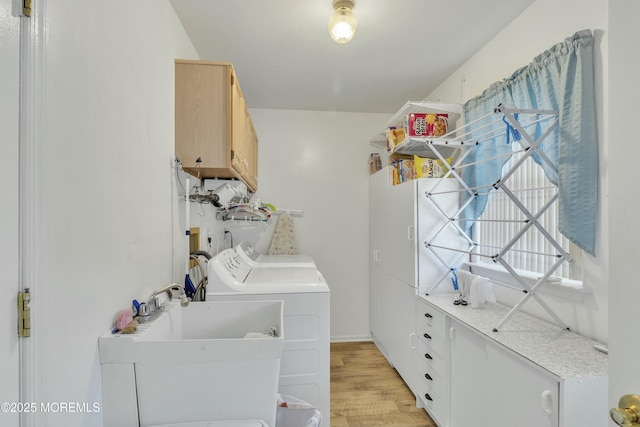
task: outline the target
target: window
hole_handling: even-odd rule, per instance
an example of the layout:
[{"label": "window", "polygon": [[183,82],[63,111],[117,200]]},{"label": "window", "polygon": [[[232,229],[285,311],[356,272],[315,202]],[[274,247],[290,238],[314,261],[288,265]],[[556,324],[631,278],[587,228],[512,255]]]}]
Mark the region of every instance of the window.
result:
[{"label": "window", "polygon": [[[475,252],[486,256],[473,255],[470,261],[492,267],[497,265],[487,257],[498,253],[524,225],[525,216],[502,191],[493,191],[489,197],[486,209],[473,226],[473,240],[481,243]],[[504,258],[513,268],[532,278],[540,277],[556,262],[557,249],[533,226],[514,245]],[[514,173],[506,183],[511,190],[532,214],[536,214],[557,192],[557,188],[547,178],[541,167],[530,157]],[[558,231],[558,206],[557,201],[542,215],[539,222],[572,258],[572,262],[565,262],[554,272],[552,277],[559,277],[576,285],[582,280],[582,251]],[[505,171],[522,156],[523,152],[516,152],[505,166]]]}]

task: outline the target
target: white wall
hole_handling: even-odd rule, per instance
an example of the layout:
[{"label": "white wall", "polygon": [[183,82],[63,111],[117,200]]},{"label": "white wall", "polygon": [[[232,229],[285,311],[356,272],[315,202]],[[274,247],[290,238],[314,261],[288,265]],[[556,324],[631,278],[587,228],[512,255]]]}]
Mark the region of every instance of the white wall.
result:
[{"label": "white wall", "polygon": [[[256,196],[278,208],[300,209],[304,211],[303,218],[295,218],[296,232],[300,252],[311,255],[328,282],[331,290],[331,340],[357,340],[370,338],[368,302],[369,295],[368,258],[368,156],[372,150],[367,141],[390,119],[388,114],[375,114],[251,109],[251,113],[259,139],[259,188]],[[263,243],[263,249],[269,246]]]},{"label": "white wall", "polygon": [[[510,76],[517,69],[531,62],[534,57],[581,29],[593,29],[596,38],[594,50],[596,79],[596,89],[600,158],[600,199],[596,257],[584,254],[584,285],[592,289],[593,293],[585,298],[584,303],[578,304],[551,296],[545,296],[545,300],[553,307],[572,330],[607,343],[608,331],[608,258],[609,240],[607,227],[609,215],[607,193],[609,184],[607,126],[608,121],[607,96],[603,89],[603,83],[607,78],[607,53],[606,30],[608,26],[607,2],[600,0],[564,0],[559,2],[554,0],[537,0],[534,4],[453,74],[439,87],[427,96],[428,100],[446,102],[462,102],[479,95],[494,82]],[[527,311],[549,319],[535,301],[531,300],[523,307]],[[514,303],[516,295],[501,292],[500,296],[503,302]]]},{"label": "white wall", "polygon": [[[383,114],[251,109],[250,113],[259,139],[258,168],[258,190],[250,200],[273,204],[277,209],[293,209],[303,211],[303,217],[293,216],[299,253],[311,255],[331,288],[331,339],[335,341],[370,340],[369,318],[368,227],[368,156],[373,150],[367,142],[389,119],[389,114]],[[191,203],[190,226],[200,228],[202,249],[215,253],[218,249],[222,250],[247,239],[260,253],[267,253],[278,216],[274,215],[268,223],[218,220],[211,204],[199,205]],[[178,255],[184,246],[182,228],[176,234],[175,250]],[[178,224],[183,224],[184,208],[181,204],[178,214]],[[179,260],[178,272],[184,273],[183,262]],[[208,247],[206,239],[212,233],[212,246]],[[184,186],[185,174],[179,173],[180,179]],[[178,192],[182,195],[182,187],[177,184]],[[191,177],[191,185],[199,183]]]},{"label": "white wall", "polygon": [[[312,256],[331,288],[331,340],[336,341],[363,340],[370,339],[369,317],[368,232],[368,156],[373,150],[367,142],[389,119],[389,114],[354,113],[252,109],[250,113],[259,139],[258,190],[251,199],[273,204],[277,209],[292,209],[304,211],[302,217],[293,216],[299,252]],[[276,215],[268,222],[219,221],[212,206],[191,204],[190,224],[201,228],[201,248],[216,253],[218,240],[221,250],[246,239],[261,253],[267,253],[277,219]],[[182,232],[177,232],[176,253],[182,249]],[[209,233],[213,233],[212,248],[207,247],[206,238]],[[182,218],[184,208],[180,206],[178,216]],[[184,185],[184,176],[181,172],[180,179]],[[191,178],[192,185],[198,182]]]},{"label": "white wall", "polygon": [[609,361],[610,407],[617,407],[621,395],[629,393],[640,394],[640,377],[630,373],[637,359],[638,347],[637,340],[629,339],[635,333],[640,291],[638,284],[638,267],[640,263],[640,252],[637,247],[638,237],[635,215],[640,207],[640,199],[635,197],[637,162],[640,155],[640,145],[636,144],[638,100],[640,96],[640,87],[636,83],[640,57],[636,54],[639,37],[638,19],[640,15],[640,3],[635,0],[610,0],[610,76],[607,91],[610,95],[609,155],[611,160],[610,177],[610,253],[610,350]]},{"label": "white wall", "polygon": [[[141,0],[133,2],[89,0],[82,2],[62,0],[53,2],[38,2],[35,6],[46,13],[46,61],[39,73],[46,73],[44,123],[45,177],[45,239],[41,244],[46,257],[44,292],[34,296],[34,303],[44,311],[46,330],[33,333],[44,334],[45,352],[41,367],[45,377],[43,402],[101,402],[101,379],[96,337],[109,329],[118,311],[129,307],[133,298],[144,300],[155,287],[184,279],[184,271],[175,272],[173,250],[177,203],[171,164],[173,153],[174,58],[198,58],[168,0]],[[102,426],[101,414],[39,414],[49,426]],[[46,299],[43,304],[36,303],[43,295]]]}]

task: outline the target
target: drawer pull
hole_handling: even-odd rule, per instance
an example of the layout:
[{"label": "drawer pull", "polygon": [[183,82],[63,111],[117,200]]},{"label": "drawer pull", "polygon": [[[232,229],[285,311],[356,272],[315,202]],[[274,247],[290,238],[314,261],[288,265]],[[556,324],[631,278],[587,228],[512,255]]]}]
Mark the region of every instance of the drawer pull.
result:
[{"label": "drawer pull", "polygon": [[425,353],[425,358],[431,360],[432,360],[432,356],[428,353]]},{"label": "drawer pull", "polygon": [[425,399],[429,401],[433,401],[433,398],[427,393],[426,392],[424,396],[425,398]]},{"label": "drawer pull", "polygon": [[544,390],[541,394],[541,407],[543,411],[547,414],[551,414],[553,409],[553,396],[549,390]]},{"label": "drawer pull", "polygon": [[431,314],[427,313],[426,313],[423,315],[427,318],[433,318],[433,316]]},{"label": "drawer pull", "polygon": [[426,375],[424,375],[427,380],[431,380],[432,382],[433,378],[427,373],[424,374]]},{"label": "drawer pull", "polygon": [[431,336],[426,333],[424,333],[424,338],[429,339],[431,339]]}]

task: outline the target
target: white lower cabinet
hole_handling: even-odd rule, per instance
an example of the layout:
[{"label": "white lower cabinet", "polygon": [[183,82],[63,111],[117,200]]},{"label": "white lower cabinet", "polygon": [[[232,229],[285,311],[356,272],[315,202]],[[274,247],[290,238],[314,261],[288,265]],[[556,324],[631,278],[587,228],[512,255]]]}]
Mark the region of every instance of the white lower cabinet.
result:
[{"label": "white lower cabinet", "polygon": [[[507,308],[495,306],[485,310],[452,305],[454,297],[418,296],[416,306],[416,330],[418,342],[415,358],[416,377],[420,384],[416,392],[418,406],[423,407],[440,427],[596,427],[607,425],[607,357],[593,349],[594,342],[521,313],[509,323],[514,326],[512,331],[493,333],[491,327]],[[431,303],[425,299],[435,299],[439,304]]]},{"label": "white lower cabinet", "polygon": [[448,400],[447,365],[445,361],[448,356],[445,344],[445,331],[446,319],[444,314],[418,297],[416,307],[417,319],[416,323],[417,349],[415,356],[417,374],[416,385],[417,406],[425,408],[433,419],[441,425],[448,425]]},{"label": "white lower cabinet", "polygon": [[486,412],[486,426],[509,426],[522,425],[525,419],[528,425],[539,427],[557,427],[559,420],[559,382],[540,370],[533,367],[524,361],[509,354],[493,345],[487,344],[486,349],[487,361],[487,380],[486,407],[498,409]]},{"label": "white lower cabinet", "polygon": [[452,319],[450,331],[451,365],[451,427],[458,427],[477,425],[499,427],[509,427],[526,425],[540,427],[558,427],[558,381],[530,366],[504,349],[499,348],[480,335]]}]

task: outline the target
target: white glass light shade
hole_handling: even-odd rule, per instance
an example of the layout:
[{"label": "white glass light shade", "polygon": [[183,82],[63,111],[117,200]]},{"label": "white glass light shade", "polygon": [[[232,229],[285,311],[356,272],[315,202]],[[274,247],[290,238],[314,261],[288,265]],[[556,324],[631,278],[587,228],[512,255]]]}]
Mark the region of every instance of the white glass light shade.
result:
[{"label": "white glass light shade", "polygon": [[335,10],[335,12],[330,19],[328,27],[331,38],[336,42],[341,44],[349,42],[353,37],[357,28],[357,20],[351,9],[344,7],[340,7]]}]

